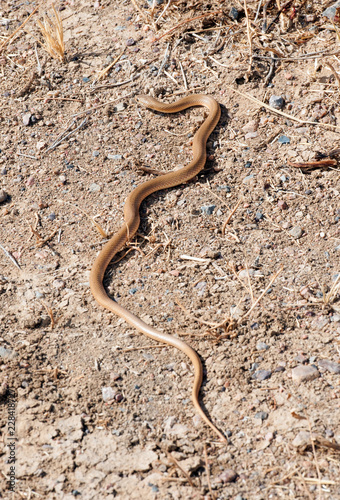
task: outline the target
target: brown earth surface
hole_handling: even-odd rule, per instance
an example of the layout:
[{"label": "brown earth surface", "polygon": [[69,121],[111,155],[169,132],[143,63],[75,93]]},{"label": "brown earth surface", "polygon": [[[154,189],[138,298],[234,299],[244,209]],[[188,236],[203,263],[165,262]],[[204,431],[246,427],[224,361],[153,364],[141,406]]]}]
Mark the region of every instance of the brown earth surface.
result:
[{"label": "brown earth surface", "polygon": [[[4,42],[36,8],[36,2],[0,2],[0,374],[0,422],[1,440],[0,497],[7,499],[116,499],[340,499],[340,307],[339,292],[340,220],[338,152],[340,125],[339,92],[339,25],[320,15],[328,3],[290,2],[280,17],[277,4],[267,4],[267,32],[261,3],[248,3],[248,31],[243,2],[158,2],[152,17],[151,2],[112,1],[83,2],[71,0],[55,4],[63,19],[66,61],[52,60],[33,36],[40,37],[37,22],[44,12],[36,13],[6,46]],[[210,94],[221,104],[222,118],[209,140],[207,168],[188,184],[153,194],[142,204],[140,234],[109,268],[104,281],[108,291],[121,304],[157,328],[184,339],[199,353],[205,368],[200,400],[208,416],[229,439],[225,446],[197,416],[191,401],[192,367],[185,355],[167,346],[159,346],[98,305],[89,290],[89,270],[104,241],[93,222],[109,235],[121,226],[124,201],[134,187],[153,176],[140,167],[169,172],[190,162],[192,137],[207,113],[200,107],[169,116],[138,107],[133,96],[146,92],[167,103],[194,92]],[[291,164],[318,160],[318,152],[333,160],[329,168],[298,168]],[[278,113],[271,107],[274,95],[283,98]],[[14,492],[10,491],[11,474],[15,476]],[[101,80],[100,72],[113,62]],[[178,25],[199,15],[204,17]],[[154,40],[174,28],[168,36]]]}]

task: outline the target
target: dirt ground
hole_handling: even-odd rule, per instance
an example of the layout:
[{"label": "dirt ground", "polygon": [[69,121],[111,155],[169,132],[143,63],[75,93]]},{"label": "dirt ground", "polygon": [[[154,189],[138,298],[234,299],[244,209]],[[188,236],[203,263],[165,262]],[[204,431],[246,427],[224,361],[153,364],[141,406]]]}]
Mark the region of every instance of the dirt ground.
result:
[{"label": "dirt ground", "polygon": [[[242,2],[158,2],[152,14],[151,2],[113,1],[88,2],[73,0],[55,3],[64,23],[65,61],[54,59],[37,43],[39,10],[5,47],[4,42],[35,9],[37,2],[0,2],[0,414],[1,444],[0,497],[7,499],[107,499],[216,499],[253,500],[283,498],[340,500],[340,262],[339,150],[340,114],[339,103],[339,24],[321,16],[327,2],[290,2],[281,16],[275,2],[267,4],[267,32],[262,3],[248,3],[248,24]],[[190,183],[152,195],[142,204],[140,234],[108,269],[104,284],[117,301],[155,327],[186,340],[201,357],[205,370],[200,402],[209,417],[229,440],[223,445],[197,415],[191,401],[193,369],[185,354],[147,339],[96,303],[89,289],[89,270],[105,239],[94,225],[111,235],[121,226],[124,202],[133,187],[154,176],[142,167],[168,172],[190,162],[192,136],[207,115],[202,107],[169,116],[137,106],[133,96],[146,92],[168,103],[193,92],[212,95],[221,105],[222,116],[207,145],[207,167]],[[325,158],[333,160],[327,164],[305,165]],[[101,78],[99,72],[112,65]]]}]

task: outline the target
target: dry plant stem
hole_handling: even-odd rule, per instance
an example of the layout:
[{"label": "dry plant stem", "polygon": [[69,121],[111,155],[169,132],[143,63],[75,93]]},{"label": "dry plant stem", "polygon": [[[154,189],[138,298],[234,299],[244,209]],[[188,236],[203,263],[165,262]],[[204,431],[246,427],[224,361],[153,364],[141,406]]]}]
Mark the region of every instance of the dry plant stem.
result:
[{"label": "dry plant stem", "polygon": [[131,1],[135,7],[142,16],[147,24],[151,24],[155,30],[155,31],[159,31],[158,30],[156,23],[153,20],[153,19],[148,16],[139,6],[136,1],[137,0],[131,0]]},{"label": "dry plant stem", "polygon": [[326,67],[327,65],[331,70],[331,72],[332,70],[335,78],[336,78],[338,87],[340,87],[340,76],[334,68],[332,64],[331,63],[327,61],[326,63]]},{"label": "dry plant stem", "polygon": [[244,0],[244,9],[246,17],[247,33],[248,42],[249,46],[249,66],[247,72],[248,78],[251,72],[253,58],[252,43],[252,39],[250,31],[250,25],[248,11],[247,4],[247,0]]},{"label": "dry plant stem", "polygon": [[198,16],[185,20],[179,23],[174,27],[172,28],[162,35],[154,39],[153,42],[154,43],[158,41],[164,37],[169,35],[175,31],[178,28],[183,25],[191,22],[195,20],[215,15],[219,14],[223,14],[223,11],[219,10],[220,11],[216,11]]},{"label": "dry plant stem", "polygon": [[250,309],[242,316],[241,320],[243,320],[250,315],[253,310],[260,301],[270,287],[283,270],[283,267],[281,267],[274,275],[267,286],[264,290],[252,305]]},{"label": "dry plant stem", "polygon": [[308,424],[310,435],[311,442],[312,446],[313,454],[318,477],[319,495],[320,500],[321,498],[321,476],[319,466],[317,459],[315,447],[313,439],[311,424],[309,419],[306,413],[305,414]]},{"label": "dry plant stem", "polygon": [[232,217],[235,213],[239,206],[241,202],[241,200],[239,200],[236,205],[231,211],[228,216],[226,220],[223,224],[221,232],[222,232],[222,235],[225,235],[225,230],[227,225],[229,224]]},{"label": "dry plant stem", "polygon": [[168,457],[172,462],[182,473],[185,477],[189,483],[193,488],[197,488],[196,487],[189,475],[180,465],[176,459],[168,452],[166,452],[166,453]]},{"label": "dry plant stem", "polygon": [[306,162],[292,162],[289,160],[287,161],[287,165],[306,171],[318,168],[327,168],[331,166],[335,166],[337,165],[337,161],[333,159],[323,159],[325,160]]},{"label": "dry plant stem", "polygon": [[216,497],[212,490],[210,478],[210,469],[208,461],[207,448],[206,444],[204,442],[204,455],[206,467],[207,479],[210,495],[212,500],[215,500],[216,498]]},{"label": "dry plant stem", "polygon": [[20,266],[14,257],[0,244],[0,248],[2,249],[4,253],[18,269],[21,270],[21,268]]},{"label": "dry plant stem", "polygon": [[107,67],[102,70],[94,80],[91,85],[91,87],[93,87],[95,83],[103,78],[110,70],[120,59],[124,53],[125,51],[125,46],[124,48],[121,52]]},{"label": "dry plant stem", "polygon": [[[54,149],[65,140],[81,128],[87,122],[87,118],[85,118],[80,124],[77,128],[70,132],[65,136],[58,140],[52,145],[48,148],[47,148],[45,152],[46,152],[50,151]],[[73,122],[67,130],[76,122],[74,120]]]},{"label": "dry plant stem", "polygon": [[2,51],[5,47],[6,47],[16,34],[17,33],[19,32],[37,11],[39,7],[39,4],[23,23],[8,37],[4,40],[4,41],[0,46],[0,55]]},{"label": "dry plant stem", "polygon": [[[276,60],[288,61],[303,60],[319,58],[323,56],[324,57],[335,56],[339,54],[340,50],[336,50],[338,51],[330,52],[328,53],[324,51],[320,51],[312,53],[309,53],[301,56],[291,57],[280,57]],[[272,57],[256,55],[252,56],[257,59],[272,59]],[[259,47],[263,50],[268,50],[270,49],[263,47]]]},{"label": "dry plant stem", "polygon": [[169,7],[172,1],[173,0],[168,0],[168,2],[159,16],[156,20],[155,23],[158,24],[158,23],[165,13]]},{"label": "dry plant stem", "polygon": [[127,348],[120,351],[121,352],[127,352],[136,351],[153,348],[160,349],[166,348],[168,346],[164,345],[147,345],[149,346],[137,347]]},{"label": "dry plant stem", "polygon": [[272,107],[249,94],[241,92],[231,86],[226,84],[224,85],[236,93],[252,101],[261,107],[264,107],[272,112],[284,117],[302,124],[306,124],[323,127],[340,133],[340,127],[333,125],[325,123],[315,122],[307,120],[303,120],[292,115],[287,114]]}]

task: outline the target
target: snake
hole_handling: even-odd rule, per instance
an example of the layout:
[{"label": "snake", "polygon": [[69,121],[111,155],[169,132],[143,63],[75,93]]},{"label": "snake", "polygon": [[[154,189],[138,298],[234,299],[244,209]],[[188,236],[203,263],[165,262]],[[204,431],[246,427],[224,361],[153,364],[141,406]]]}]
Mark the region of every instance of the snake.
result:
[{"label": "snake", "polygon": [[207,140],[219,121],[221,112],[219,103],[211,96],[200,94],[193,94],[180,99],[173,103],[163,103],[148,95],[139,95],[135,97],[137,104],[161,113],[176,113],[194,106],[203,106],[209,110],[208,115],[195,134],[192,141],[193,157],[191,162],[182,168],[172,171],[146,181],[138,186],[128,195],[124,207],[124,222],[121,228],[112,236],[99,253],[94,262],[90,272],[90,289],[97,302],[103,307],[122,318],[129,324],[144,335],[156,341],[174,347],[181,351],[191,360],[194,370],[194,379],[192,389],[192,401],[195,408],[202,419],[218,436],[221,441],[227,442],[226,438],[207,416],[200,405],[199,400],[199,393],[203,379],[203,370],[201,361],[196,351],[181,339],[151,327],[140,318],[111,298],[107,293],[103,284],[103,280],[105,272],[112,259],[137,232],[140,222],[139,208],[144,199],[154,192],[173,187],[187,182],[194,178],[204,167],[206,160],[206,146]]}]

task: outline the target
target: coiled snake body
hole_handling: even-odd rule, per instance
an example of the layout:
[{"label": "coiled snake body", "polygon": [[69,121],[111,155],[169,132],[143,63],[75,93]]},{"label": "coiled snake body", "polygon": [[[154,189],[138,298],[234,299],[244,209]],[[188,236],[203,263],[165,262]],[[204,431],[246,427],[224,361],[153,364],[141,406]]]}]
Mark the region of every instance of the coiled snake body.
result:
[{"label": "coiled snake body", "polygon": [[124,223],[120,230],[107,242],[97,257],[90,272],[90,286],[93,295],[100,305],[116,314],[145,335],[159,342],[173,346],[186,354],[194,365],[194,379],[192,393],[192,400],[195,407],[201,417],[224,442],[226,437],[216,428],[203,411],[198,401],[198,397],[203,377],[203,371],[200,359],[195,351],[182,340],[157,330],[146,323],[113,300],[107,294],[103,285],[104,272],[114,256],[136,233],[140,222],[139,209],[142,202],[149,195],[159,190],[173,187],[188,181],[200,172],[205,165],[206,157],[206,143],[209,136],[217,124],[221,113],[219,104],[210,96],[202,95],[191,95],[183,98],[172,104],[164,104],[149,96],[136,96],[136,101],[143,106],[166,113],[174,113],[195,106],[203,106],[209,109],[209,114],[207,118],[197,131],[193,139],[193,159],[188,165],[180,169],[149,180],[140,185],[131,192],[127,198],[124,208]]}]

